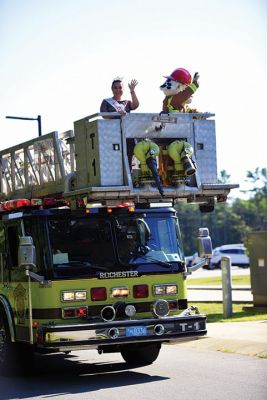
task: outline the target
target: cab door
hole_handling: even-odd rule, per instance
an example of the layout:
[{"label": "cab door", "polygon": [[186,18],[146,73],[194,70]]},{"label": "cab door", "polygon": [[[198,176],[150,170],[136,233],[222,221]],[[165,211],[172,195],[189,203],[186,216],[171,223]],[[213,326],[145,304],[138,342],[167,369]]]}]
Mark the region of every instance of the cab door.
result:
[{"label": "cab door", "polygon": [[1,284],[0,294],[5,294],[7,288],[10,281],[10,271],[8,270],[7,263],[6,239],[6,233],[4,224],[0,220],[0,286]]},{"label": "cab door", "polygon": [[[24,325],[27,323],[28,303],[28,295],[27,278],[24,270],[19,268],[18,261],[19,238],[23,235],[23,224],[22,220],[11,220],[9,221],[5,221],[3,228],[5,237],[5,248],[4,277],[5,290],[6,296],[12,308],[15,322],[15,325]],[[16,327],[17,333],[17,338],[19,337],[18,332],[18,326]]]}]

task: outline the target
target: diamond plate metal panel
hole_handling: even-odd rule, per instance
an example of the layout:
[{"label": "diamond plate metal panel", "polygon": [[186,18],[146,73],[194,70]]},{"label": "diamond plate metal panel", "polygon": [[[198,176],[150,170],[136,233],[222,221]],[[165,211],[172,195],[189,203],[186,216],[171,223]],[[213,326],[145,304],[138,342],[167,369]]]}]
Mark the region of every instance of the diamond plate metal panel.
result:
[{"label": "diamond plate metal panel", "polygon": [[216,147],[215,124],[215,120],[194,120],[195,144],[195,154],[198,170],[199,175],[202,183],[217,183],[217,168]]},{"label": "diamond plate metal panel", "polygon": [[101,166],[101,170],[100,174],[101,178],[101,186],[112,186],[114,185],[119,186],[123,185],[123,170],[124,170],[122,158],[123,156],[123,150],[122,137],[121,133],[120,124],[118,120],[105,120],[101,121],[101,119],[98,123],[98,131],[99,151]]},{"label": "diamond plate metal panel", "polygon": [[137,114],[130,114],[122,118],[122,128],[124,133],[127,138],[142,138],[146,137],[150,139],[157,138],[177,138],[186,139],[189,141],[193,139],[193,134],[192,127],[193,129],[192,117],[187,114],[178,114],[173,117],[176,121],[171,123],[167,122],[158,122],[154,119],[159,118],[159,114]]}]

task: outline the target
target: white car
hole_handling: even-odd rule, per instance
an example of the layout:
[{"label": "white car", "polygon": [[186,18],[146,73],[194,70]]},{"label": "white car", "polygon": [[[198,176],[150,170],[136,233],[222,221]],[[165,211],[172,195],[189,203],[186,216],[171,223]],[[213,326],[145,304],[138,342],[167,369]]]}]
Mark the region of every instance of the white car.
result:
[{"label": "white car", "polygon": [[250,263],[248,255],[246,253],[246,247],[242,244],[231,244],[227,245],[223,245],[214,249],[210,263],[206,268],[211,269],[217,268],[221,268],[221,260],[223,256],[229,256],[231,259],[231,265],[234,266],[238,266],[244,268],[245,268],[249,267],[249,263]]}]

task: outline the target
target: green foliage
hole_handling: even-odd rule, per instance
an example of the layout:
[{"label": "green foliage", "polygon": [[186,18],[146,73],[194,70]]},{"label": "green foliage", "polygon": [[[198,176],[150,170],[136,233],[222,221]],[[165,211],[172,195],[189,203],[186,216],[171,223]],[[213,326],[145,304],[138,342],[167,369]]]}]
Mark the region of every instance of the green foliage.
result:
[{"label": "green foliage", "polygon": [[222,170],[221,172],[220,170],[220,175],[218,179],[218,183],[222,183],[224,184],[229,182],[230,176],[227,172],[226,170]]},{"label": "green foliage", "polygon": [[[222,286],[222,279],[221,275],[217,276],[210,276],[198,278],[192,278],[190,275],[187,279],[187,285],[188,289],[191,285],[202,286]],[[232,283],[233,287],[236,286],[250,286],[251,284],[250,279],[250,275],[233,275],[232,278]]]},{"label": "green foliage", "polygon": [[[177,209],[181,228],[185,254],[190,255],[197,251],[197,244],[196,240],[199,227],[208,227],[212,238],[213,248],[224,244],[235,243],[244,243],[247,239],[247,235],[250,231],[257,230],[267,230],[267,168],[256,168],[255,172],[247,171],[247,177],[253,185],[251,190],[252,196],[249,200],[244,200],[237,198],[232,204],[228,203],[218,203],[212,213],[200,213],[198,205],[194,205],[179,203],[174,207]],[[219,181],[222,183],[226,183],[230,177],[225,170],[221,171]]]},{"label": "green foliage", "polygon": [[223,316],[223,303],[195,303],[195,302],[191,304],[198,306],[200,313],[207,314],[207,322],[243,322],[248,321],[267,320],[267,308],[260,308],[254,307],[250,304],[233,303],[233,317],[225,319]]},{"label": "green foliage", "polygon": [[232,208],[228,203],[218,203],[212,213],[201,213],[199,210],[197,205],[189,205],[181,203],[176,206],[178,213],[182,234],[185,254],[188,255],[192,254],[197,251],[197,247],[196,240],[199,227],[208,227],[214,248],[221,245],[229,243],[240,243],[246,241],[246,235],[249,231],[249,228],[246,224],[241,215],[235,213]]},{"label": "green foliage", "polygon": [[250,171],[247,171],[247,181],[251,183],[253,186],[251,190],[250,191],[260,195],[267,196],[267,168],[256,168],[254,172]]}]

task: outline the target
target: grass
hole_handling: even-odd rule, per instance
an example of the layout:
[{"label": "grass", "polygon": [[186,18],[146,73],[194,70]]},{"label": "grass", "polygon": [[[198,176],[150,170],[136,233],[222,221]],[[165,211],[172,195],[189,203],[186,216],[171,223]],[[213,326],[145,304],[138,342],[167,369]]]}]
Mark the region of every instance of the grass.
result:
[{"label": "grass", "polygon": [[[215,276],[213,277],[194,278],[190,278],[186,281],[188,286],[193,285],[202,286],[200,285],[216,286],[220,286],[222,285],[222,281],[221,276]],[[232,278],[232,284],[233,286],[238,285],[242,285],[240,286],[246,285],[250,286],[251,284],[249,275],[233,275]]]},{"label": "grass", "polygon": [[250,321],[267,320],[267,308],[261,308],[254,307],[250,304],[238,303],[233,303],[233,317],[225,319],[223,316],[223,303],[200,303],[192,302],[192,304],[198,306],[200,313],[207,314],[207,322],[243,322]]}]

